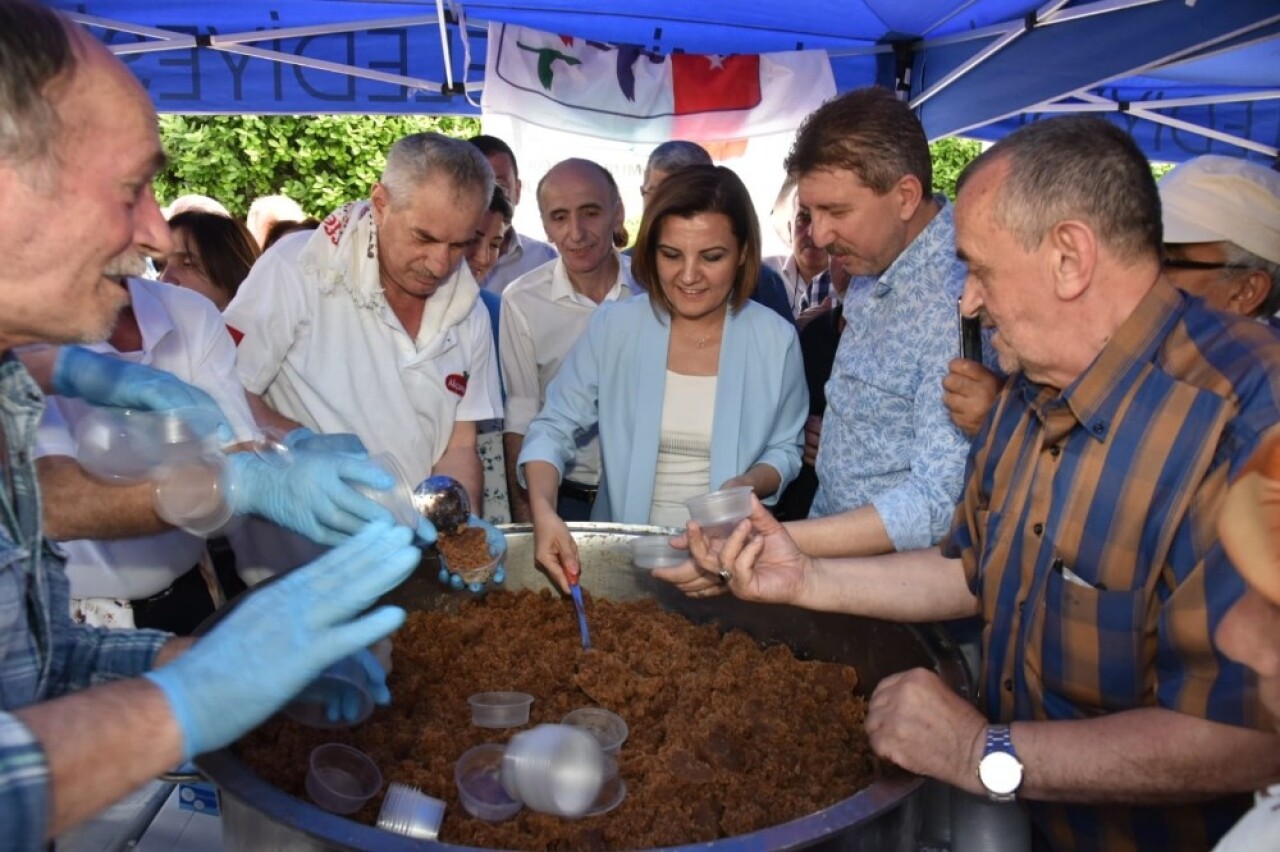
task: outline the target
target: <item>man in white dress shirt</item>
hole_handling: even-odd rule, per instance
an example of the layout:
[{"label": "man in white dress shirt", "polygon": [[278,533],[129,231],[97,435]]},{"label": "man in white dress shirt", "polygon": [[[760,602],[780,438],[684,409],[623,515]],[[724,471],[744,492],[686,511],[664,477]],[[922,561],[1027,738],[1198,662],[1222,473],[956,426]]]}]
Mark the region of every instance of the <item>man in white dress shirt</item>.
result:
[{"label": "man in white dress shirt", "polygon": [[[74,434],[77,424],[90,407],[80,400],[50,395],[37,435],[37,469],[46,500],[98,502],[101,508],[97,522],[92,513],[73,512],[49,518],[48,535],[62,540],[74,611],[81,622],[110,627],[156,627],[186,634],[214,609],[215,599],[198,594],[202,584],[186,576],[202,559],[208,572],[204,539],[181,530],[167,529],[120,538],[108,519],[120,515],[121,486],[104,485],[88,478],[76,460]],[[236,442],[253,441],[259,434],[235,371],[235,347],[214,304],[197,292],[162,282],[129,277],[130,306],[124,309],[109,340],[88,346],[91,350],[169,372],[209,393],[225,415]],[[182,588],[173,585],[182,578]]]},{"label": "man in white dress shirt", "polygon": [[[589,160],[569,159],[554,166],[539,183],[537,197],[544,228],[561,257],[521,277],[504,291],[500,322],[500,357],[506,393],[504,448],[513,521],[529,522],[530,514],[527,493],[518,483],[515,466],[527,427],[544,404],[546,389],[599,305],[630,296],[636,288],[630,274],[630,262],[614,248],[613,233],[624,222],[624,208],[614,179],[602,166]],[[564,520],[588,520],[600,474],[599,441],[593,433],[580,439],[577,457],[562,483],[558,507]]]},{"label": "man in white dress shirt", "polygon": [[[476,423],[499,416],[501,402],[489,315],[464,258],[493,193],[492,169],[473,145],[432,132],[404,137],[391,148],[383,174],[368,200],[347,204],[330,214],[316,231],[288,235],[257,262],[225,313],[228,326],[238,338],[237,371],[258,421],[284,434],[302,425],[318,433],[354,433],[372,455],[387,453],[398,463],[411,487],[433,473],[453,476],[467,489],[476,515],[482,515],[482,469],[476,447]],[[267,574],[313,559],[315,550],[295,535],[282,538],[253,520],[232,537],[242,577],[251,584]]]}]

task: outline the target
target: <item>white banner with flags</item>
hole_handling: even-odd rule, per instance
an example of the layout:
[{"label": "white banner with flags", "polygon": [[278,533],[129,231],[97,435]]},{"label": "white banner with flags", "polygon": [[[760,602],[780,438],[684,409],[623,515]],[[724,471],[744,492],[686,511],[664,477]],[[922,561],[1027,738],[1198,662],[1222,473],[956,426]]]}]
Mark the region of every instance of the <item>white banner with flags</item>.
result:
[{"label": "white banner with flags", "polygon": [[634,46],[605,44],[503,24],[490,24],[482,113],[506,115],[547,128],[619,141],[656,144],[672,139],[685,139],[706,143],[793,132],[803,118],[836,93],[829,59],[823,50],[744,55],[655,54]]}]

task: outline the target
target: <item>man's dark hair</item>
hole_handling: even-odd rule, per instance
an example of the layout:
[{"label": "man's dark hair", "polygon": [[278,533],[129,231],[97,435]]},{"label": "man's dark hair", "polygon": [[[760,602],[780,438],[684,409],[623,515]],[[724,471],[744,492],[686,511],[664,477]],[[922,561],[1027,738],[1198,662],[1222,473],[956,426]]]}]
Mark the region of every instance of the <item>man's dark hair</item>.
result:
[{"label": "man's dark hair", "polygon": [[851,172],[865,185],[879,195],[885,194],[906,175],[915,175],[927,197],[932,193],[932,163],[926,135],[920,122],[905,103],[897,99],[889,89],[877,86],[852,90],[825,103],[803,120],[784,165],[786,172],[794,178],[819,170],[843,170]]},{"label": "man's dark hair", "polygon": [[495,185],[488,209],[489,212],[495,212],[499,213],[506,224],[510,225],[512,221],[514,213],[514,209],[506,195],[505,191],[499,186]]},{"label": "man's dark hair", "polygon": [[959,193],[974,174],[997,163],[1008,162],[1009,170],[995,202],[994,211],[997,223],[1014,235],[1023,249],[1033,250],[1056,223],[1073,218],[1087,222],[1102,242],[1125,258],[1159,253],[1162,240],[1162,215],[1158,191],[1148,160],[1131,137],[1115,125],[1097,116],[1071,115],[1035,121],[1018,129],[976,158],[962,173],[956,187]]},{"label": "man's dark hair", "polygon": [[511,161],[515,178],[519,177],[518,163],[511,147],[504,141],[494,136],[481,134],[471,137],[468,141],[482,152],[485,158],[498,155],[506,155]]}]

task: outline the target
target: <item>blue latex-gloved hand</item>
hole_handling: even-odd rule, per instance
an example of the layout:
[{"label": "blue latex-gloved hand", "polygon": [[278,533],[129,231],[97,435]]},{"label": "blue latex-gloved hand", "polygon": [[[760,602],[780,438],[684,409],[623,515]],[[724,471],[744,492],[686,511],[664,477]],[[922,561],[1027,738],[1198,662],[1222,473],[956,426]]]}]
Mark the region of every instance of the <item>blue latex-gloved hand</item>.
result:
[{"label": "blue latex-gloved hand", "polygon": [[341,454],[300,451],[291,454],[289,464],[283,467],[271,464],[251,453],[235,453],[228,457],[229,504],[235,513],[259,515],[323,545],[338,545],[371,521],[392,521],[391,514],[386,508],[357,491],[354,486],[361,485],[382,491],[396,484],[393,476],[370,461]]},{"label": "blue latex-gloved hand", "polygon": [[386,673],[374,655],[367,649],[362,649],[346,661],[338,661],[342,663],[353,661],[356,666],[344,666],[344,676],[332,678],[321,677],[307,686],[294,701],[321,703],[325,705],[327,720],[335,723],[341,721],[352,723],[358,721],[363,704],[361,691],[344,678],[357,666],[363,678],[363,690],[379,705],[389,705],[391,696],[386,683]]},{"label": "blue latex-gloved hand", "polygon": [[222,411],[209,394],[167,372],[96,353],[79,346],[61,346],[52,373],[53,390],[59,395],[84,399],[92,404],[140,410],[161,411],[192,409],[206,411],[217,418],[219,439],[229,442],[234,437]]},{"label": "blue latex-gloved hand", "polygon": [[378,522],[320,558],[252,591],[207,635],[174,661],[145,675],[163,691],[181,731],[186,759],[224,746],[261,723],[311,683],[328,666],[365,648],[397,629],[406,618],[402,608],[386,606],[362,615],[378,598],[407,578],[420,561],[420,551],[411,545],[410,530]]},{"label": "blue latex-gloved hand", "polygon": [[338,433],[318,434],[306,427],[298,427],[285,435],[282,442],[290,451],[312,451],[342,453],[359,457],[368,457],[368,450],[358,436],[352,433]]},{"label": "blue latex-gloved hand", "polygon": [[[485,530],[486,539],[491,554],[505,553],[506,549],[505,534],[495,526],[471,514],[468,520],[468,527],[479,527]],[[466,589],[473,594],[478,595],[484,594],[488,588],[488,583],[474,582],[469,584],[458,574],[449,570],[443,563],[438,575],[441,583],[455,590]],[[505,564],[499,564],[489,582],[499,586],[505,582]]]}]

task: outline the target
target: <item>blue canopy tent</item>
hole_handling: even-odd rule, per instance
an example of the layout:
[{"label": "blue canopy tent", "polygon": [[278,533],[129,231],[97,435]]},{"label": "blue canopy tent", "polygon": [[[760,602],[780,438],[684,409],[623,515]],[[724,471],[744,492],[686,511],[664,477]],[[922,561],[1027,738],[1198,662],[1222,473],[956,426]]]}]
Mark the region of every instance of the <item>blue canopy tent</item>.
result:
[{"label": "blue canopy tent", "polygon": [[315,113],[358,112],[478,114],[488,22],[508,23],[660,52],[745,53],[820,48],[828,51],[839,90],[875,83],[896,87],[917,110],[931,138],[958,133],[994,139],[1035,116],[1065,112],[1096,111],[1130,130],[1152,158],[1175,161],[1210,151],[1272,162],[1280,151],[1280,8],[1274,0],[800,0],[708,0],[700,5],[672,0],[633,0],[607,5],[598,0],[438,0],[431,2],[351,0],[225,0],[216,3],[191,0],[63,0],[53,3],[92,28],[137,73],[161,111],[189,113]]}]

